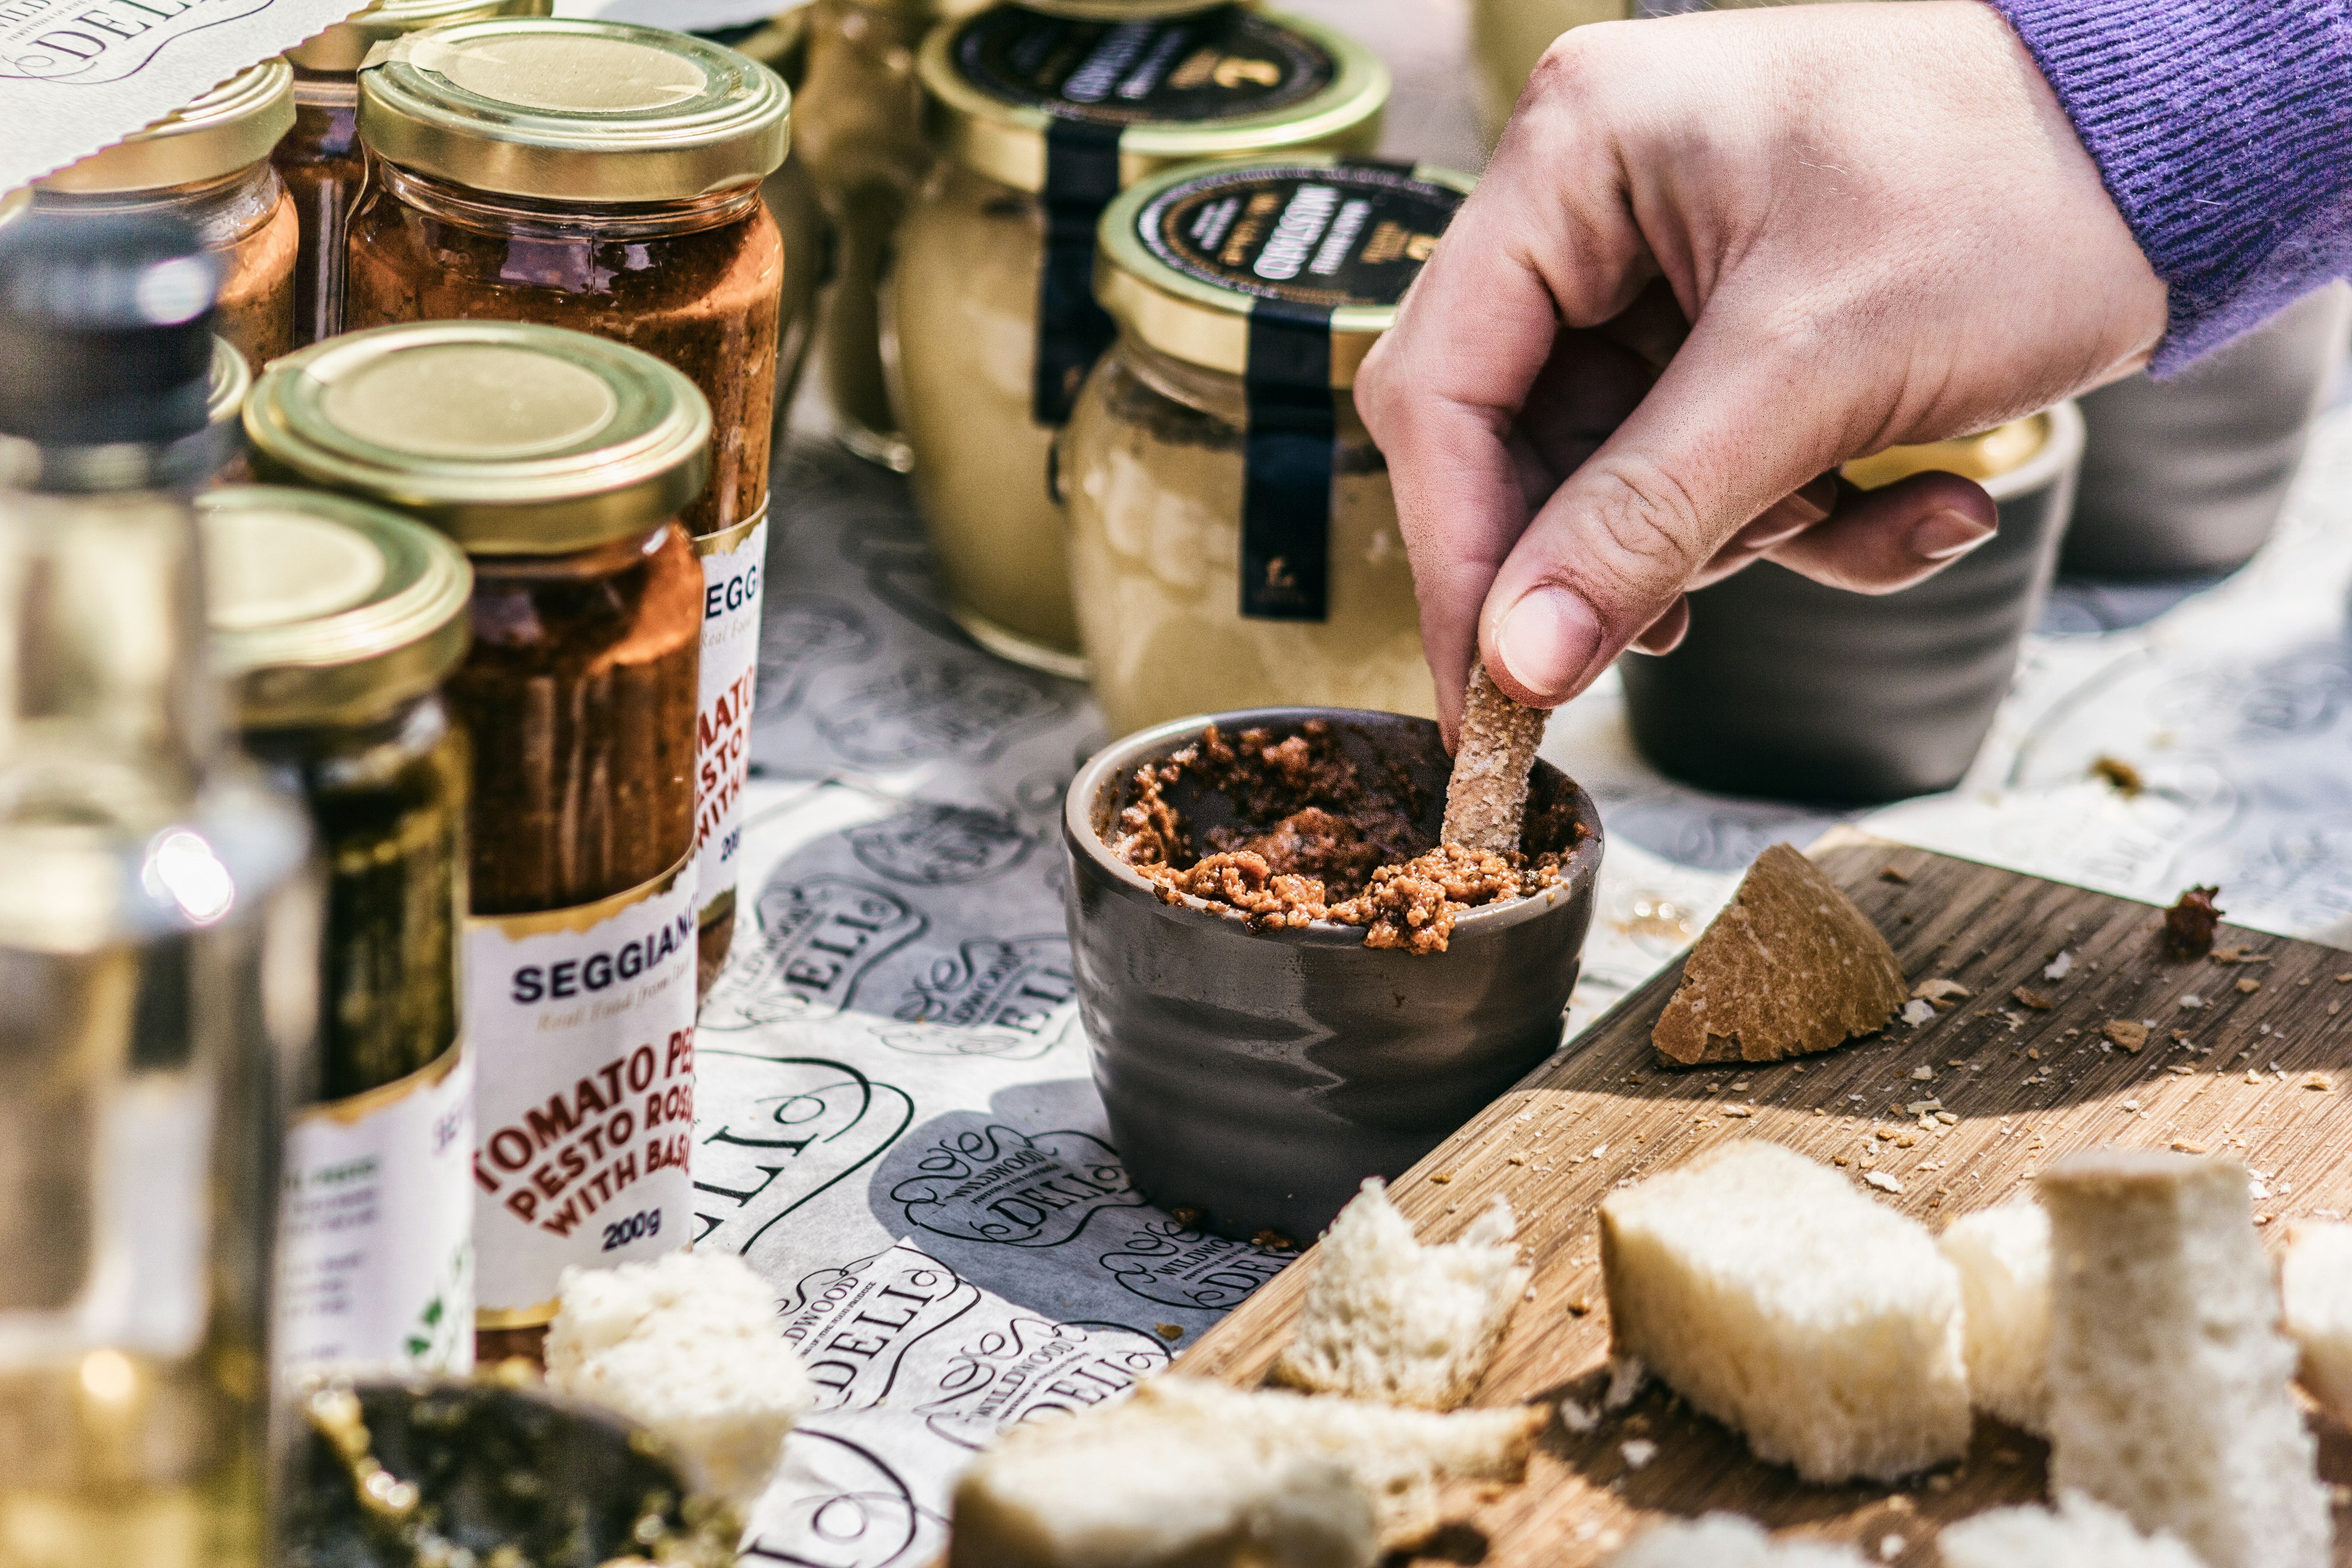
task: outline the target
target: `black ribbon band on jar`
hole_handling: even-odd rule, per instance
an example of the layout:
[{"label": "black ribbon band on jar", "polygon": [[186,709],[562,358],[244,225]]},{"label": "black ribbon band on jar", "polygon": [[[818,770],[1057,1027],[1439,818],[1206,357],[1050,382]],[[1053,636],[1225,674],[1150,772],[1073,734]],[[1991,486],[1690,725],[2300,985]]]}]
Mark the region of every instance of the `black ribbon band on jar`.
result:
[{"label": "black ribbon band on jar", "polygon": [[1336,427],[1330,355],[1330,310],[1260,298],[1249,314],[1245,392],[1247,417],[1241,558],[1241,615],[1246,618],[1321,623],[1328,616],[1330,501]]},{"label": "black ribbon band on jar", "polygon": [[1046,128],[1044,205],[1045,238],[1038,302],[1038,327],[1033,389],[1033,417],[1038,425],[1055,428],[1066,424],[1085,374],[1116,338],[1116,325],[1094,297],[1093,275],[1097,227],[1102,213],[1119,190],[1118,127],[1056,118]]}]

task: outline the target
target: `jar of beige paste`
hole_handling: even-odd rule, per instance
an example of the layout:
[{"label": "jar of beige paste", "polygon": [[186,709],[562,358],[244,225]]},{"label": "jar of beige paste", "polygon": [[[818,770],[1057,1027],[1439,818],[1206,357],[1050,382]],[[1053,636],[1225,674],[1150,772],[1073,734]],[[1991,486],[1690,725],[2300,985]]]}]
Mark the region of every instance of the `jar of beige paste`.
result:
[{"label": "jar of beige paste", "polygon": [[1114,735],[1184,715],[1270,705],[1337,705],[1433,716],[1434,694],[1422,651],[1412,581],[1384,461],[1360,422],[1351,395],[1356,372],[1473,183],[1467,176],[1435,168],[1298,157],[1166,173],[1129,190],[1104,215],[1097,295],[1118,323],[1118,342],[1087,380],[1060,445],[1058,476],[1068,515],[1072,595],[1097,696]]},{"label": "jar of beige paste", "polygon": [[1097,221],[1119,189],[1162,168],[1200,160],[1370,149],[1391,87],[1387,70],[1367,49],[1316,24],[1245,5],[1120,22],[1003,5],[929,35],[918,58],[939,163],[899,230],[884,315],[896,404],[914,458],[914,489],[938,557],[952,616],[985,647],[1040,668],[1083,675],[1059,508],[1052,499],[1048,456],[1088,370],[1116,333],[1090,291]]}]

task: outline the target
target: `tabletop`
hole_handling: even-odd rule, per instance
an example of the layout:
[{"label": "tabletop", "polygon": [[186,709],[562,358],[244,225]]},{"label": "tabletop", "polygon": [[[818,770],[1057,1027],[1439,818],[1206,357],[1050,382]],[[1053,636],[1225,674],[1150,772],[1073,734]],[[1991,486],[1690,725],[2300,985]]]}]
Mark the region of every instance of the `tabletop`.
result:
[{"label": "tabletop", "polygon": [[[952,1477],[998,1429],[1039,1412],[1117,1398],[1282,1268],[1288,1256],[1192,1231],[1130,1188],[1105,1128],[1073,999],[1057,815],[1066,781],[1106,735],[1084,687],[1008,665],[974,647],[945,616],[904,479],[851,458],[823,439],[824,410],[805,397],[777,463],[737,951],[702,1015],[696,1161],[699,1245],[740,1250],[778,1289],[785,1325],[824,1392],[751,1521],[746,1559],[833,1568],[907,1568],[942,1545]],[[1960,789],[1848,819],[1886,837],[2128,896],[2165,902],[2190,881],[2219,883],[2232,922],[2352,946],[2352,655],[2344,623],[2352,568],[2352,406],[2325,415],[2278,535],[2251,565],[2223,582],[2128,589],[2066,582],[2052,597],[1990,740]],[[1592,793],[1610,835],[1596,920],[1564,1045],[1693,938],[1764,846],[1811,840],[1842,818],[1779,804],[1710,795],[1662,779],[1633,750],[1612,676],[1554,719],[1544,752]],[[1391,57],[1401,82],[1386,149],[1475,167],[1459,0],[1290,0],[1345,23]],[[2129,762],[2145,786],[2126,796],[2093,772],[2102,756]]]}]

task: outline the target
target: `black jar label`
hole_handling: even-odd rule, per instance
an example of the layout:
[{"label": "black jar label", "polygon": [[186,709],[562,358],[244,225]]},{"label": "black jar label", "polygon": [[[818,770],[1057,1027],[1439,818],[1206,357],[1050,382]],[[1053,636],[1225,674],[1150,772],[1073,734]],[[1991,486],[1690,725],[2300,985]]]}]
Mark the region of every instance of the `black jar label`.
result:
[{"label": "black jar label", "polygon": [[1355,161],[1332,167],[1252,168],[1207,173],[1171,188],[1145,206],[1138,217],[1139,237],[1153,256],[1181,274],[1259,298],[1324,308],[1394,305],[1401,300],[1463,200],[1462,192],[1416,178],[1403,166]]},{"label": "black jar label", "polygon": [[1246,8],[1229,6],[1183,16],[1129,23],[1073,20],[1004,5],[983,13],[966,26],[955,42],[957,65],[973,85],[1003,101],[1045,110],[1058,118],[1119,126],[1140,122],[1194,122],[1262,114],[1298,103],[1331,85],[1338,62],[1316,42]]}]

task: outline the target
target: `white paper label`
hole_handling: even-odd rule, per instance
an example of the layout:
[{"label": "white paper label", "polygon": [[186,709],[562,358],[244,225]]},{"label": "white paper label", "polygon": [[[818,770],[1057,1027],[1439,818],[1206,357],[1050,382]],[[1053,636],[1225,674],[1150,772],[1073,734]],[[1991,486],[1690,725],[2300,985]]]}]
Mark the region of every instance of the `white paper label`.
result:
[{"label": "white paper label", "polygon": [[320,1370],[466,1373],[473,1367],[473,1187],[467,1163],[473,1144],[474,1061],[461,1046],[422,1070],[379,1089],[310,1109],[297,1117],[287,1140],[283,1211],[278,1363],[289,1374]]},{"label": "white paper label", "polygon": [[247,68],[304,40],[352,11],[352,0],[9,0],[0,6],[0,191],[8,190],[117,142],[164,117]]},{"label": "white paper label", "polygon": [[694,861],[690,856],[668,875],[624,894],[578,910],[468,921],[466,1031],[478,1068],[475,1143],[477,1296],[483,1326],[515,1326],[550,1317],[564,1266],[609,1267],[683,1248],[691,1238],[688,1159],[693,1110],[696,922]]},{"label": "white paper label", "polygon": [[740,860],[743,790],[748,778],[750,732],[755,693],[768,524],[764,511],[748,525],[698,540],[705,583],[696,763],[696,843],[701,911],[709,920],[735,890]]}]

